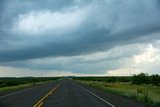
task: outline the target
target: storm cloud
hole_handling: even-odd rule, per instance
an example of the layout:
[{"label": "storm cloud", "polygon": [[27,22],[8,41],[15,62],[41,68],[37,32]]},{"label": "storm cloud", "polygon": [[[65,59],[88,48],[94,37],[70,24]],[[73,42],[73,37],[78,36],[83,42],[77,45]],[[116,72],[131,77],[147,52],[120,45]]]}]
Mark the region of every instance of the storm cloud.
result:
[{"label": "storm cloud", "polygon": [[[81,60],[88,55],[92,56],[93,54],[97,55],[97,53],[106,53],[105,56],[107,56],[109,52],[111,57],[104,57],[105,61],[113,61],[117,59],[127,57],[125,58],[131,57],[136,54],[142,53],[140,49],[146,49],[137,47],[134,51],[134,46],[143,45],[139,47],[145,47],[144,45],[148,46],[150,44],[154,45],[154,42],[160,40],[160,4],[158,0],[150,0],[152,1],[144,0],[126,0],[128,1],[122,0],[84,0],[44,0],[23,0],[25,1],[17,0],[2,0],[0,4],[0,65],[4,66],[19,67],[37,69],[46,69],[53,70],[74,71],[81,72],[80,67],[85,66],[84,72],[89,71],[95,72],[100,71],[98,72],[113,68],[112,67],[101,67],[104,66],[108,63],[106,62],[102,64],[104,60],[100,61],[100,60],[94,62],[88,60],[85,62]],[[71,59],[74,59],[70,67],[71,63],[64,66],[70,66],[63,68],[61,63],[59,65],[55,62],[48,63],[42,67],[43,64],[35,64],[34,60],[42,60],[46,58],[55,60],[59,58],[65,58],[66,62],[71,62]],[[115,56],[113,49],[117,50],[117,46],[124,50],[122,53],[124,55]],[[124,47],[126,47],[131,45],[132,49],[125,52]],[[85,69],[86,68],[91,68],[96,65],[94,69]],[[118,64],[114,68],[115,69],[119,67]],[[72,66],[79,63],[80,65]],[[84,66],[83,63],[88,64]],[[57,61],[61,62],[60,59]],[[74,62],[76,60],[78,62]]]},{"label": "storm cloud", "polygon": [[118,45],[125,44],[124,42],[127,41],[127,43],[135,39],[154,33],[159,32],[160,28],[160,24],[157,22],[160,22],[160,12],[157,1],[125,1],[120,0],[118,1],[91,1],[85,4],[81,1],[64,2],[62,1],[39,1],[38,3],[34,1],[22,1],[15,0],[11,1],[3,1],[2,5],[1,16],[1,41],[3,45],[0,50],[0,56],[1,62],[4,61],[20,60],[36,58],[51,56],[69,56],[81,54],[86,54],[99,51],[102,51]]}]

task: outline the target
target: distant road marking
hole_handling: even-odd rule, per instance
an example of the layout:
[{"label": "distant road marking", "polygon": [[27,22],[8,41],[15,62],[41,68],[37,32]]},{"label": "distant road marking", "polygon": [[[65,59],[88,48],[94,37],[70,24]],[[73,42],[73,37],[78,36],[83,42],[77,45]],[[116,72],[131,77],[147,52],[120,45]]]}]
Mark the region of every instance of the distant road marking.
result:
[{"label": "distant road marking", "polygon": [[36,87],[33,87],[31,88],[19,91],[5,95],[1,96],[0,98],[3,98],[16,94],[30,90]]},{"label": "distant road marking", "polygon": [[83,89],[84,90],[96,97],[106,103],[112,107],[116,107],[115,106],[102,98],[95,94],[83,87],[77,84],[77,85]]},{"label": "distant road marking", "polygon": [[57,89],[60,85],[59,83],[58,85],[51,90],[43,97],[32,107],[41,107],[43,105],[44,101],[47,97],[53,93],[53,91]]}]

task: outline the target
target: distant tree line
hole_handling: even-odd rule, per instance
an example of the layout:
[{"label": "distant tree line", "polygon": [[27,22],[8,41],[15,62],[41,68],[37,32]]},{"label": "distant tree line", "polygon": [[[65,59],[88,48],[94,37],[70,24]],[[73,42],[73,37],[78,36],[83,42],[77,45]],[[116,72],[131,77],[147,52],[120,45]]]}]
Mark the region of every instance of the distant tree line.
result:
[{"label": "distant tree line", "polygon": [[145,84],[150,84],[158,86],[160,86],[160,75],[156,74],[152,74],[150,77],[147,73],[141,73],[137,75],[134,75],[132,78],[132,84],[138,84],[136,85]]},{"label": "distant tree line", "polygon": [[140,85],[143,84],[150,84],[158,86],[160,86],[160,75],[156,74],[150,75],[150,76],[146,73],[141,73],[136,75],[130,76],[114,76],[98,77],[72,77],[73,79],[78,80],[82,80],[95,81],[110,82],[132,82],[130,83]]},{"label": "distant tree line", "polygon": [[106,77],[72,77],[72,79],[77,80],[82,80],[93,81],[106,82],[131,82],[132,78],[129,76],[117,76],[119,77],[115,76],[108,76]]},{"label": "distant tree line", "polygon": [[0,78],[0,88],[5,87],[11,86],[15,86],[23,84],[32,83],[40,82],[54,80],[61,78],[59,77],[42,77],[44,78],[38,77],[25,77],[23,78]]}]

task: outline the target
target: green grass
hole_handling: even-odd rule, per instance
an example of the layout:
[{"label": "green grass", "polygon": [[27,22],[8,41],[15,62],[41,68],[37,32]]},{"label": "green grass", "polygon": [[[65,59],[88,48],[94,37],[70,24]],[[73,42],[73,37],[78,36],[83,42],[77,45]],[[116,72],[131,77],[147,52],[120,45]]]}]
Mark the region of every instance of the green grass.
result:
[{"label": "green grass", "polygon": [[33,86],[35,84],[29,83],[28,84],[24,84],[16,86],[4,87],[0,88],[0,92],[8,91],[12,90],[16,90],[22,88]]},{"label": "green grass", "polygon": [[0,89],[0,93],[7,91],[17,90],[20,89],[29,87],[40,84],[48,83],[54,81],[52,80],[53,81],[49,80],[51,81],[47,81],[37,82],[31,83],[21,84],[16,86],[12,86],[2,87]]},{"label": "green grass", "polygon": [[[79,80],[75,80],[77,81],[88,85],[105,91],[118,94],[121,95],[126,96],[139,101],[142,102],[149,104],[147,105],[157,106],[157,104],[159,104],[160,100],[160,87],[156,86],[148,85],[134,85],[128,82],[129,83],[119,83],[121,82],[110,83],[94,81]],[[159,107],[160,105],[158,105]]]}]

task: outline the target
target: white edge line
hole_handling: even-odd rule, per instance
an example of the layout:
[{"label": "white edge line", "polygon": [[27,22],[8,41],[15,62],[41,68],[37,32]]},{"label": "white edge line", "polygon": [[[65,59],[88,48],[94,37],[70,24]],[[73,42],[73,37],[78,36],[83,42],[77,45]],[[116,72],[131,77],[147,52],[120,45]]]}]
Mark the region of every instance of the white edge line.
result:
[{"label": "white edge line", "polygon": [[33,87],[31,88],[19,91],[12,93],[1,96],[0,97],[0,98],[4,98],[18,93],[24,92],[28,90],[30,90],[36,87]]},{"label": "white edge line", "polygon": [[112,107],[116,107],[115,106],[102,98],[95,94],[83,87],[79,85],[78,86],[80,87],[84,90],[88,92],[99,99],[106,103]]}]

